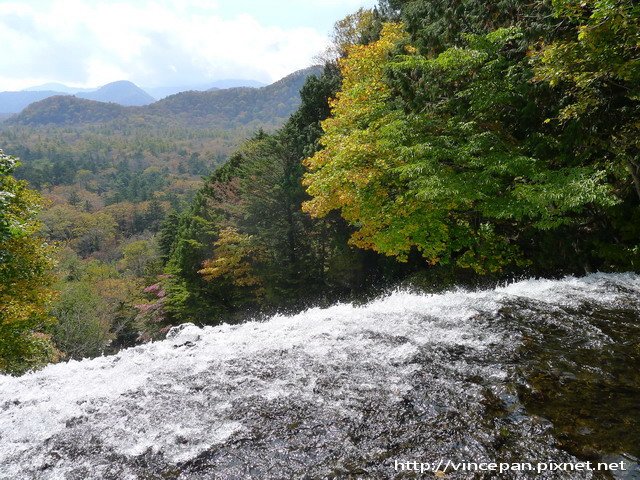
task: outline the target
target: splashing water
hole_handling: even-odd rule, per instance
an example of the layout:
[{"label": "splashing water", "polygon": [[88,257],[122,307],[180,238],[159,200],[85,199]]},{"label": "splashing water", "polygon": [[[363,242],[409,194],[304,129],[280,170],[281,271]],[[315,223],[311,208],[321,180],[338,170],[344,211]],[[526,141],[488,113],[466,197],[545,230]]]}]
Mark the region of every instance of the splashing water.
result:
[{"label": "splashing water", "polygon": [[[637,462],[640,450],[640,276],[629,274],[597,274],[582,278],[524,281],[490,291],[457,291],[432,295],[397,292],[360,307],[346,304],[241,325],[198,328],[188,323],[172,330],[166,340],[128,349],[113,356],[55,365],[19,378],[0,376],[0,479],[150,479],[421,478],[393,467],[396,461],[439,462],[569,462],[585,459],[625,461],[628,471],[615,474],[621,478],[640,478]],[[599,472],[545,472],[535,478],[608,478]],[[448,471],[446,478],[486,478],[478,473]],[[500,478],[534,478],[528,472],[512,472]]]}]

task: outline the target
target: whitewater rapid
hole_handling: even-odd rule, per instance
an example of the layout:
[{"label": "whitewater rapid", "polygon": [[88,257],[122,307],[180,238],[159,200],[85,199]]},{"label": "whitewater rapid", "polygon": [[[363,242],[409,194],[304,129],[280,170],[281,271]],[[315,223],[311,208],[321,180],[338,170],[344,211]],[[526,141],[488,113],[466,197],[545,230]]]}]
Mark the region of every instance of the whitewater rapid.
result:
[{"label": "whitewater rapid", "polygon": [[[528,280],[486,291],[455,291],[439,294],[421,294],[399,291],[361,306],[346,304],[241,324],[199,328],[189,323],[173,329],[166,340],[127,349],[114,356],[57,364],[20,377],[0,376],[0,479],[163,479],[405,478],[392,467],[395,460],[524,461],[576,461],[575,457],[558,446],[549,420],[525,411],[517,388],[532,388],[518,369],[523,344],[547,329],[580,336],[580,348],[600,349],[612,339],[581,311],[623,309],[640,319],[640,276],[631,274],[596,274],[585,277],[556,280]],[[591,478],[591,474],[566,476],[549,474],[538,478]],[[471,478],[450,473],[447,478]]]}]

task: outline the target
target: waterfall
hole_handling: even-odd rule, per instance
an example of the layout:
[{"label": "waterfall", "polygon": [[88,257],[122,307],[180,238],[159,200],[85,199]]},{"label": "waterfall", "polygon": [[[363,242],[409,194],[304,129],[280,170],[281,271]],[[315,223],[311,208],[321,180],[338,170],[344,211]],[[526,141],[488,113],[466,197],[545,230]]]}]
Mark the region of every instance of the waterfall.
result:
[{"label": "waterfall", "polygon": [[[292,316],[277,315],[267,320],[200,328],[190,323],[171,329],[167,339],[124,350],[116,355],[57,364],[20,377],[0,376],[0,479],[153,479],[417,478],[398,468],[399,462],[576,462],[587,459],[625,462],[626,470],[614,474],[620,478],[639,478],[640,407],[640,276],[632,274],[595,274],[558,280],[526,280],[489,290],[457,290],[435,295],[397,291],[364,305],[338,304],[326,309],[314,308]],[[599,478],[591,472],[546,471],[534,478]],[[445,478],[472,478],[471,474],[448,469]],[[511,472],[512,478],[533,478],[524,473]]]}]

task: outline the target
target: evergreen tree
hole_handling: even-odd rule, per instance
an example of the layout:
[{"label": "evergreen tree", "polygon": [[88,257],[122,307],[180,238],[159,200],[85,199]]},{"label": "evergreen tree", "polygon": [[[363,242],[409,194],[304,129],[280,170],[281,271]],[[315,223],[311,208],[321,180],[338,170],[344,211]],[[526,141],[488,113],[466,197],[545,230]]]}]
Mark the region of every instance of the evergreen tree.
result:
[{"label": "evergreen tree", "polygon": [[145,227],[153,232],[158,232],[159,230],[165,215],[165,210],[161,203],[158,199],[154,197],[147,206],[145,213]]}]

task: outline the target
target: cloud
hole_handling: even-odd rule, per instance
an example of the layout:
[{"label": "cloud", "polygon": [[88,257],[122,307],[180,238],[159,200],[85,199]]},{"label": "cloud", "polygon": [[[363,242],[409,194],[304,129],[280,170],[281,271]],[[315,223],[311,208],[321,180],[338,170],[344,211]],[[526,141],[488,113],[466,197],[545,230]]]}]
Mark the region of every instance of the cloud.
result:
[{"label": "cloud", "polygon": [[[164,0],[117,1],[99,0],[54,0],[45,2],[19,1],[0,2],[0,24],[5,52],[12,53],[0,56],[0,89],[24,88],[30,84],[57,81],[69,83],[78,86],[95,86],[116,80],[127,79],[144,86],[196,84],[208,79],[240,77],[271,81],[311,64],[313,57],[324,49],[327,43],[326,32],[309,26],[289,27],[266,25],[250,13],[235,13],[215,2],[200,0],[183,0],[179,2]],[[282,0],[283,14],[303,4],[300,0]],[[361,2],[350,0],[345,2],[349,11],[359,7]],[[311,4],[326,4],[326,0],[311,0]]]}]

